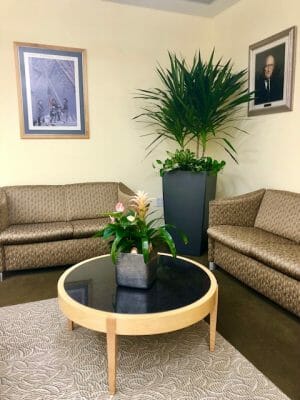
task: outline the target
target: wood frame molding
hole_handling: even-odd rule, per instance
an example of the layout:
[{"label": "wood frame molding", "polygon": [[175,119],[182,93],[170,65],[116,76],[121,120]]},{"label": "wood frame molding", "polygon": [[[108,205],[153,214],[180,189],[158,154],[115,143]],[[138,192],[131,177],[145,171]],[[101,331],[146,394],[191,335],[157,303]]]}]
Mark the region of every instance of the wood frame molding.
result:
[{"label": "wood frame molding", "polygon": [[[80,48],[74,48],[62,46],[46,45],[38,43],[18,42],[13,42],[14,47],[15,69],[16,73],[17,91],[18,97],[19,115],[20,137],[23,139],[89,139],[90,135],[89,122],[88,91],[87,78],[87,50]],[[24,114],[22,95],[22,85],[20,71],[20,60],[18,51],[19,47],[25,47],[45,49],[61,51],[77,52],[82,54],[82,74],[83,96],[84,110],[85,130],[85,134],[73,134],[61,133],[53,134],[41,134],[25,133]]]}]

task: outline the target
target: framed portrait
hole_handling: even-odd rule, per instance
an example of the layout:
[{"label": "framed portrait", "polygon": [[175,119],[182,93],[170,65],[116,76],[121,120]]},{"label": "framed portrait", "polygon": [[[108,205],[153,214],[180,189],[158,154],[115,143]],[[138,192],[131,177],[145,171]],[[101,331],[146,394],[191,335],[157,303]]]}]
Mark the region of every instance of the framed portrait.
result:
[{"label": "framed portrait", "polygon": [[20,117],[20,128],[21,138],[89,138],[86,66],[86,51],[81,49],[37,44],[14,42]]},{"label": "framed portrait", "polygon": [[293,89],[294,75],[295,53],[296,27],[292,27],[252,45],[249,48],[249,91],[255,91],[255,97],[248,105],[248,116],[287,111],[291,111],[293,103]]}]

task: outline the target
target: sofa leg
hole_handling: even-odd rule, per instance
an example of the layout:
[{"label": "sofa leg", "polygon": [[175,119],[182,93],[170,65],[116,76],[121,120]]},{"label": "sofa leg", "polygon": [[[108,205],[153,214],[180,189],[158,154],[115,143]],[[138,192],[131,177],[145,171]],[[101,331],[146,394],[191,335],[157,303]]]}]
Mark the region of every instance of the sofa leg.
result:
[{"label": "sofa leg", "polygon": [[0,282],[3,282],[4,278],[4,272],[0,272]]},{"label": "sofa leg", "polygon": [[217,265],[213,262],[210,261],[209,264],[209,270],[213,271],[217,269]]}]

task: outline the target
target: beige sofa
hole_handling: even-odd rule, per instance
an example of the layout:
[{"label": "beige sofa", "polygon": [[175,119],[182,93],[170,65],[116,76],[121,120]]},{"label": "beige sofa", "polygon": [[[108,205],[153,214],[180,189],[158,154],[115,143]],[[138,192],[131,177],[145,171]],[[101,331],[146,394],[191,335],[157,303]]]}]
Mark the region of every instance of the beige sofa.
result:
[{"label": "beige sofa", "polygon": [[209,262],[217,265],[243,282],[280,305],[300,317],[300,194],[290,192],[273,190],[260,190],[244,195],[210,202],[209,215],[209,227],[208,231],[209,241]]},{"label": "beige sofa", "polygon": [[116,203],[121,200],[126,206],[133,192],[122,183],[110,182],[101,182],[48,186],[13,186],[0,188],[0,275],[1,281],[5,272],[26,269],[73,264],[88,258],[109,252],[107,243],[101,239],[92,237],[107,221],[103,214],[114,209]]}]

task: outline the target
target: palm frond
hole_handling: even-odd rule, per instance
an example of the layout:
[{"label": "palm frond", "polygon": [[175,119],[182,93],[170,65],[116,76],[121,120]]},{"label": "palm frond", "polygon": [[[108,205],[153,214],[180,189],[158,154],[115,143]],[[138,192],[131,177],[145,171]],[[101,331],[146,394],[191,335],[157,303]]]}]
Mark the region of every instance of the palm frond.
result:
[{"label": "palm frond", "polygon": [[232,153],[237,153],[231,142],[221,134],[230,138],[234,135],[225,131],[232,128],[235,132],[246,132],[237,126],[238,121],[245,119],[237,114],[244,111],[242,106],[254,98],[254,93],[247,90],[247,70],[233,72],[233,65],[230,59],[223,64],[221,58],[215,62],[215,51],[213,50],[207,62],[202,59],[200,51],[195,54],[191,67],[187,65],[185,59],[169,52],[169,68],[164,68],[159,64],[156,70],[163,86],[159,88],[138,90],[136,97],[148,103],[141,113],[133,119],[146,121],[155,128],[157,136],[146,148],[150,154],[156,146],[164,140],[175,140],[183,150],[191,140],[195,139],[198,145],[203,147],[203,156],[208,141],[217,137],[224,142],[224,148],[235,161],[236,159]]}]

